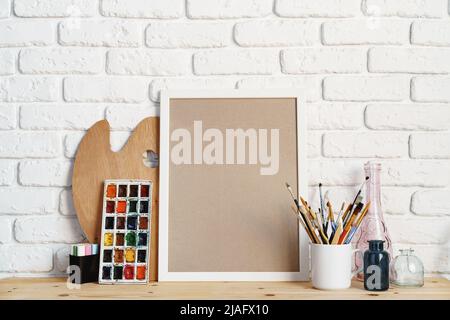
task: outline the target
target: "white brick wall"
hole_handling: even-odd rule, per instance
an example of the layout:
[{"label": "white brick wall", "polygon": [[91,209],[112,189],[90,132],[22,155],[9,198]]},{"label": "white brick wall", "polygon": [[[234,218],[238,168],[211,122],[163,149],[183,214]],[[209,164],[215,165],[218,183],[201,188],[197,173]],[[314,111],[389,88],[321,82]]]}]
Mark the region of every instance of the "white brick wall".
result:
[{"label": "white brick wall", "polygon": [[67,266],[67,244],[84,240],[71,199],[71,174],[73,158],[86,129],[100,119],[107,119],[112,127],[111,144],[114,151],[120,149],[137,123],[146,116],[159,114],[159,97],[161,89],[248,89],[295,88],[303,93],[308,114],[308,137],[310,200],[317,201],[317,183],[322,182],[330,199],[335,201],[350,200],[364,176],[362,166],[368,159],[378,159],[383,165],[383,206],[395,247],[413,247],[424,262],[427,273],[450,274],[448,233],[450,226],[450,13],[448,0],[98,0],[0,0],[0,276],[28,274],[61,274]]}]

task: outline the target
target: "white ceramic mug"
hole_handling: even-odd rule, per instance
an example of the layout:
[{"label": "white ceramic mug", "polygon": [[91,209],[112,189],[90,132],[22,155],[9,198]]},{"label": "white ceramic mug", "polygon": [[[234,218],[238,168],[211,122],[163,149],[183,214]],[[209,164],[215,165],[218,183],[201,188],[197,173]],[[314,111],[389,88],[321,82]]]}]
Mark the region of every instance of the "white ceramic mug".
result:
[{"label": "white ceramic mug", "polygon": [[337,245],[333,245],[311,244],[311,263],[312,283],[315,288],[325,290],[345,289],[350,287],[353,276],[362,271],[363,270],[352,270],[352,260],[355,253],[360,254],[362,260],[362,253],[359,249],[353,250],[351,244]]}]

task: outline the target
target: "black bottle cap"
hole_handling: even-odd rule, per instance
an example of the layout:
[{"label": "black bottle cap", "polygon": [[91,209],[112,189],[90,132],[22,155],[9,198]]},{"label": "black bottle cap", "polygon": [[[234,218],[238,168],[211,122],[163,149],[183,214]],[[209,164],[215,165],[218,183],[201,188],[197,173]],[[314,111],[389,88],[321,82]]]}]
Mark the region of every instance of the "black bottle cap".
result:
[{"label": "black bottle cap", "polygon": [[376,251],[382,251],[384,247],[383,246],[383,245],[385,241],[381,240],[370,240],[368,241],[369,245],[369,250]]}]

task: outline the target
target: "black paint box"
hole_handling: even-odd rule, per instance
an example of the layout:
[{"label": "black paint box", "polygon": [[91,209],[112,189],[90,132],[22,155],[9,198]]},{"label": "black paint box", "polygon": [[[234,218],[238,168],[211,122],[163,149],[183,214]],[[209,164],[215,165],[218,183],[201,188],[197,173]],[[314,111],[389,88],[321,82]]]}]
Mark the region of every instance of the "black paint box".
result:
[{"label": "black paint box", "polygon": [[70,281],[73,283],[80,284],[92,282],[98,282],[99,266],[99,253],[94,255],[82,256],[77,256],[69,255],[70,275],[69,273]]}]

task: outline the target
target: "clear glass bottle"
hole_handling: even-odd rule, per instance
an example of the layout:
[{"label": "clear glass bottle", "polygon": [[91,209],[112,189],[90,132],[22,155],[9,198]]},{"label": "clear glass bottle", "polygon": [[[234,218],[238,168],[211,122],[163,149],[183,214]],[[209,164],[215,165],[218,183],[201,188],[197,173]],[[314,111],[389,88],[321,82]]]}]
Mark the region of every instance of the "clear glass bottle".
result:
[{"label": "clear glass bottle", "polygon": [[401,249],[399,254],[394,260],[391,265],[391,283],[398,286],[413,287],[422,287],[424,284],[424,267],[422,261],[418,257],[413,254],[413,249]]},{"label": "clear glass bottle", "polygon": [[[358,249],[364,252],[368,249],[368,240],[380,240],[384,241],[384,250],[389,253],[391,262],[393,257],[392,242],[384,220],[381,202],[381,163],[367,162],[364,166],[365,172],[369,179],[366,185],[366,202],[370,201],[371,203],[369,210],[362,222],[361,225],[353,239],[352,244]],[[363,266],[363,260],[358,255],[355,260],[356,267],[359,269]],[[357,274],[357,279],[363,281],[364,277],[363,272]]]}]

